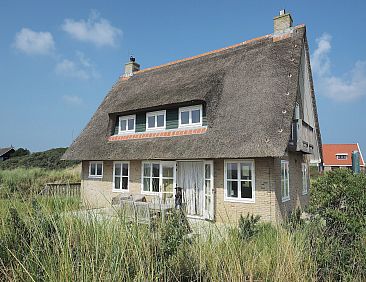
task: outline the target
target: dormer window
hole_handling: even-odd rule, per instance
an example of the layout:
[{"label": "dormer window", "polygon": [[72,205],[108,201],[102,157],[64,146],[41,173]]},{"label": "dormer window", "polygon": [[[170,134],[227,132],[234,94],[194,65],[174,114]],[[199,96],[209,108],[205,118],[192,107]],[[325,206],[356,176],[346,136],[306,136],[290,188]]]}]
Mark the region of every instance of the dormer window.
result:
[{"label": "dormer window", "polygon": [[197,106],[192,106],[179,108],[179,127],[202,126],[202,105],[195,105]]},{"label": "dormer window", "polygon": [[119,117],[119,134],[135,132],[136,115],[131,115],[129,116],[123,116]]},{"label": "dormer window", "polygon": [[165,129],[166,119],[166,112],[165,110],[163,111],[149,112],[146,114],[146,118],[147,130],[161,130]]},{"label": "dormer window", "polygon": [[347,160],[348,156],[348,154],[344,153],[340,154],[336,154],[337,161],[338,160]]}]

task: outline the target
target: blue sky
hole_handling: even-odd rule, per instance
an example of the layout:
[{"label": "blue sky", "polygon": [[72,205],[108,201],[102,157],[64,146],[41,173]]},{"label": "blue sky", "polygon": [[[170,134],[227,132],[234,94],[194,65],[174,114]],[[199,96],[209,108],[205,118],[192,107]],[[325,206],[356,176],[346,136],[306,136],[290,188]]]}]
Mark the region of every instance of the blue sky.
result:
[{"label": "blue sky", "polygon": [[366,99],[366,38],[364,34],[366,1],[188,1],[36,1],[1,0],[0,5],[0,147],[8,146],[25,147],[35,152],[55,147],[67,147],[85,126],[110,88],[122,73],[124,64],[132,53],[144,68],[191,56],[237,43],[272,32],[274,16],[283,8],[291,12],[295,25],[305,23],[312,56],[313,72],[323,143],[348,143],[359,142],[362,149],[366,150],[366,125],[365,121]]}]

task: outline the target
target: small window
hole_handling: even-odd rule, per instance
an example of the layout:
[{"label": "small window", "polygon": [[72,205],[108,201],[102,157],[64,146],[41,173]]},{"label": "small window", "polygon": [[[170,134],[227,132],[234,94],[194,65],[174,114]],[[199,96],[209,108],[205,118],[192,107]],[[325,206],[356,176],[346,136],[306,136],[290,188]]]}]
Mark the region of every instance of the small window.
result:
[{"label": "small window", "polygon": [[113,171],[113,191],[117,192],[128,191],[129,189],[129,163],[127,162],[114,162]]},{"label": "small window", "polygon": [[225,200],[230,201],[252,202],[256,201],[254,196],[255,192],[254,169],[254,161],[250,160],[243,160],[235,161],[225,161]]},{"label": "small window", "polygon": [[289,187],[289,162],[284,160],[282,160],[281,163],[281,186],[282,202],[284,202],[290,200]]},{"label": "small window", "polygon": [[196,126],[201,126],[202,124],[202,105],[199,105],[195,106],[185,107],[179,108],[179,127]]},{"label": "small window", "polygon": [[103,162],[98,162],[94,161],[89,163],[89,177],[92,178],[102,178],[103,176]]},{"label": "small window", "polygon": [[135,123],[136,119],[135,115],[130,115],[132,116],[123,116],[119,117],[119,134],[134,132],[135,132]]},{"label": "small window", "polygon": [[309,181],[308,167],[306,163],[302,163],[302,175],[303,187],[302,191],[303,195],[306,195],[308,193]]},{"label": "small window", "polygon": [[165,129],[166,117],[166,111],[159,111],[157,112],[150,112],[146,114],[146,118],[147,130],[160,130]]},{"label": "small window", "polygon": [[348,154],[338,154],[336,155],[337,159],[338,160],[347,160],[348,156]]}]

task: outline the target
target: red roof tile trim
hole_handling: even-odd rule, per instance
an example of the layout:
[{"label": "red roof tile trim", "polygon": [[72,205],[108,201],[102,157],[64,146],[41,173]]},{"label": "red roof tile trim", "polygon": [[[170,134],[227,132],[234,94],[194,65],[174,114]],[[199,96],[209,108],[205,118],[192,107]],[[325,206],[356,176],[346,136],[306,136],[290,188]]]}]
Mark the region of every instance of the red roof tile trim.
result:
[{"label": "red roof tile trim", "polygon": [[[269,38],[273,37],[273,34],[270,34],[255,38],[233,45],[219,49],[218,49],[204,53],[194,56],[178,60],[164,64],[144,69],[134,72],[134,76],[151,70],[158,69],[168,66],[177,64],[183,62],[192,60],[212,54],[221,52],[227,50],[231,49],[257,41],[267,38]],[[274,42],[280,40],[290,37],[290,34],[286,35],[287,34],[275,37],[274,38]],[[295,26],[294,29],[297,29],[305,27],[305,24],[302,24]],[[125,80],[122,75],[120,79]]]},{"label": "red roof tile trim", "polygon": [[[359,151],[360,155],[360,165],[363,166],[365,165],[360,149],[357,143],[355,144],[323,144],[322,149],[323,147],[323,153],[324,165],[327,166],[352,166],[352,152],[355,151]],[[342,160],[337,159],[337,154],[347,154],[347,159],[340,159]]]},{"label": "red roof tile trim", "polygon": [[167,137],[180,136],[189,135],[202,134],[206,132],[208,128],[199,128],[195,129],[177,130],[172,131],[152,132],[147,132],[139,133],[124,135],[118,135],[110,136],[107,141],[122,141],[127,140],[152,138],[163,137]]}]

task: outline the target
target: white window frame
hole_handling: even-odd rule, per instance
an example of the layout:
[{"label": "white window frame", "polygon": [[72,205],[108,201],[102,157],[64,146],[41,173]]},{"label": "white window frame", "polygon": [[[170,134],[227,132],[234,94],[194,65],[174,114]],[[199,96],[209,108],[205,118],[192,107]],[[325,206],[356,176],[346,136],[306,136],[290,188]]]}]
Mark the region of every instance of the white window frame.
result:
[{"label": "white window frame", "polygon": [[[146,115],[146,131],[156,131],[165,130],[166,128],[166,110],[160,110],[162,111],[147,112]],[[164,116],[164,126],[162,127],[157,127],[157,116],[163,114]],[[152,116],[155,116],[155,126],[150,128],[148,126],[148,118]]]},{"label": "white window frame", "polygon": [[[95,178],[99,179],[103,178],[104,168],[103,161],[89,161],[89,173],[88,177],[91,178]],[[97,174],[97,165],[100,164],[102,165],[102,173],[101,175],[97,175],[96,172]],[[92,164],[95,164],[96,165],[95,174],[90,173],[92,172],[91,171]]]},{"label": "white window frame", "polygon": [[[289,168],[289,161],[285,160],[281,160],[281,166],[280,170],[281,176],[281,194],[282,202],[286,202],[290,200],[290,191]],[[282,170],[283,165],[287,166],[287,170],[283,169]],[[286,190],[287,187],[287,195],[284,193]],[[287,177],[286,179],[285,174],[287,171]],[[282,173],[283,170],[283,175]],[[286,182],[284,181],[287,180]],[[283,182],[283,186],[282,184]]]},{"label": "white window frame", "polygon": [[[113,182],[112,191],[115,192],[129,192],[130,184],[130,162],[128,161],[114,161],[113,164]],[[115,164],[121,164],[121,172],[122,174],[119,176],[117,176],[121,178],[121,182],[120,184],[121,189],[116,189],[115,186],[115,176],[116,178],[115,171]],[[122,178],[125,177],[122,172],[123,170],[122,168],[123,164],[127,164],[128,166],[127,186],[127,189],[122,189]]]},{"label": "white window frame", "polygon": [[[158,160],[156,161],[153,160],[149,161],[142,161],[141,166],[141,194],[148,195],[153,195],[158,196],[161,198],[163,196],[164,192],[162,191],[162,187],[163,179],[166,179],[166,177],[163,177],[163,173],[162,166],[166,163],[174,164],[173,173],[173,197],[175,196],[176,180],[176,170],[177,166],[176,161],[162,161]],[[145,191],[144,188],[144,164],[159,164],[159,190],[158,192],[152,191],[152,178],[154,177],[150,176],[149,175],[150,181],[150,191]],[[151,167],[151,175],[152,175],[152,165]]]},{"label": "white window frame", "polygon": [[[224,163],[224,201],[230,202],[251,203],[255,203],[255,193],[256,189],[255,172],[255,163],[254,159],[244,159],[238,160],[235,159],[231,160],[225,160]],[[238,164],[238,180],[237,178],[238,186],[238,197],[231,197],[227,195],[227,181],[231,179],[227,179],[227,164],[229,163],[234,163]],[[252,197],[251,199],[247,198],[241,198],[241,187],[240,182],[243,181],[251,181],[252,183]],[[252,179],[250,180],[241,180],[241,176],[240,163],[250,163],[252,167]]]},{"label": "white window frame", "polygon": [[[215,210],[214,188],[214,164],[213,160],[205,160],[203,163],[204,176],[203,179],[204,183],[203,184],[205,190],[206,180],[211,182],[210,183],[210,188],[209,186],[210,191],[211,205],[210,207],[207,207],[205,201],[206,194],[204,193],[203,201],[204,213],[204,218],[211,220],[215,219],[214,218]],[[206,173],[205,168],[206,164],[210,166],[210,175],[207,179],[206,177]]]},{"label": "white window frame", "polygon": [[[203,113],[203,109],[202,105],[193,105],[195,106],[180,107],[179,110],[179,128],[187,127],[191,127],[202,126]],[[200,111],[200,122],[198,123],[192,123],[192,111],[199,109]],[[189,111],[189,123],[187,124],[182,124],[181,121],[181,112],[185,111]]]},{"label": "white window frame", "polygon": [[[348,158],[348,153],[337,153],[336,155],[336,159],[339,160],[347,160]],[[340,158],[342,155],[342,157],[345,156],[345,158]]]},{"label": "white window frame", "polygon": [[309,174],[308,167],[307,163],[302,163],[302,180],[303,182],[302,195],[306,195],[308,193],[309,189]]},{"label": "white window frame", "polygon": [[[119,117],[118,130],[118,134],[134,133],[136,129],[136,115],[130,115],[126,116],[121,116]],[[129,130],[128,127],[128,120],[133,118],[134,120],[134,128],[133,130]],[[122,120],[126,120],[126,130],[121,130],[121,122]]]}]

